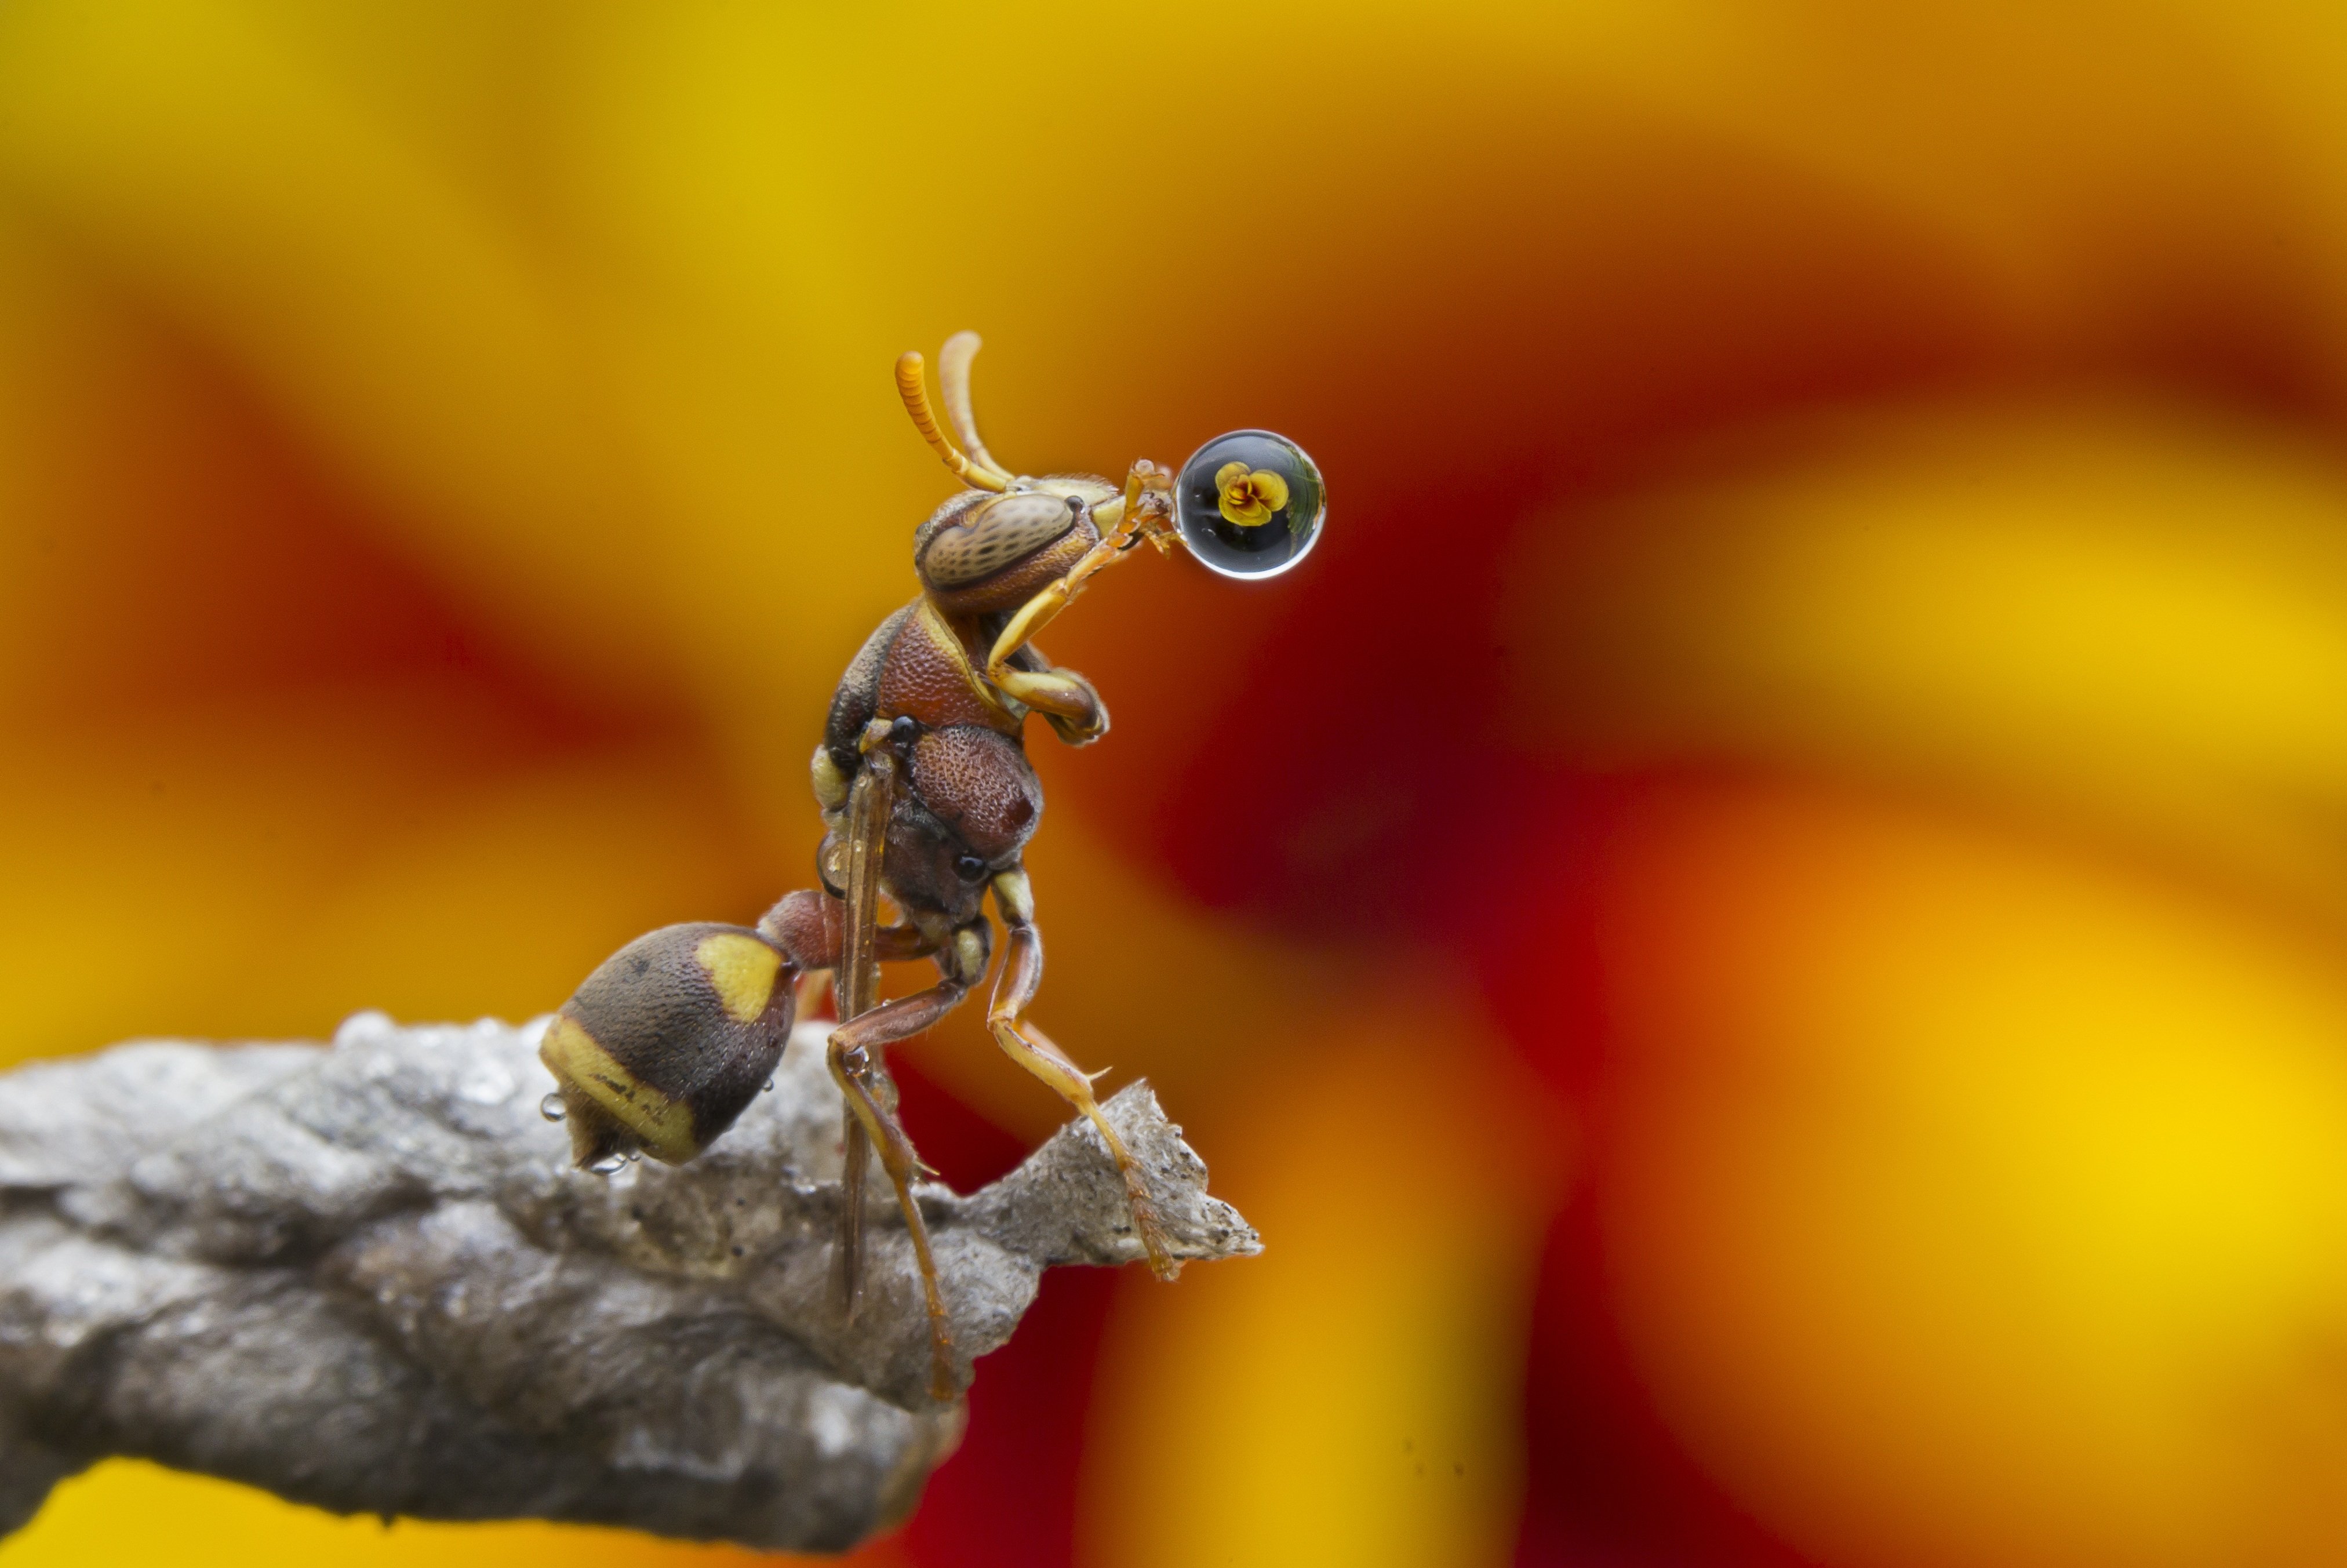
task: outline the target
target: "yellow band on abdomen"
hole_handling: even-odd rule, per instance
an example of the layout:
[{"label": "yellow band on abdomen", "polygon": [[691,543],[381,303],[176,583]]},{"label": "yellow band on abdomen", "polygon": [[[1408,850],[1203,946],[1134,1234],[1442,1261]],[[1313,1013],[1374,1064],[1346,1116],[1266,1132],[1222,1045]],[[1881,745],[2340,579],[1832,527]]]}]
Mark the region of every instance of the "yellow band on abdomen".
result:
[{"label": "yellow band on abdomen", "polygon": [[690,1107],[645,1083],[617,1061],[574,1019],[559,1013],[547,1033],[538,1051],[542,1061],[564,1086],[578,1088],[634,1134],[655,1157],[671,1163],[682,1163],[699,1152]]}]

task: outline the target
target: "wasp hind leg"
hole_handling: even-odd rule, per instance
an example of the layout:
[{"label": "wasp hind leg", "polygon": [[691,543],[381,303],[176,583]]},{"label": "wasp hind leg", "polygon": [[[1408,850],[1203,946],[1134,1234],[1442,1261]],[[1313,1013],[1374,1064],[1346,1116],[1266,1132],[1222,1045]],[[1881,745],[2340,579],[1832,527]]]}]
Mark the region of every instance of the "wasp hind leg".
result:
[{"label": "wasp hind leg", "polygon": [[983,976],[986,958],[982,926],[956,933],[956,940],[937,957],[945,976],[936,987],[887,1002],[841,1026],[830,1036],[826,1061],[852,1114],[866,1134],[895,1189],[917,1260],[930,1330],[932,1397],[942,1403],[955,1398],[951,1334],[928,1234],[912,1188],[924,1168],[897,1115],[896,1091],[882,1062],[886,1046],[924,1032],[965,999],[973,979]]},{"label": "wasp hind leg", "polygon": [[1031,889],[1023,868],[1001,874],[993,880],[997,904],[1009,933],[1006,957],[989,1010],[988,1029],[1007,1054],[1086,1116],[1102,1136],[1125,1185],[1133,1229],[1155,1276],[1169,1282],[1178,1275],[1181,1262],[1173,1256],[1141,1168],[1096,1103],[1091,1078],[1079,1069],[1040,1030],[1021,1019],[1039,989],[1042,971],[1040,936],[1034,925]]}]

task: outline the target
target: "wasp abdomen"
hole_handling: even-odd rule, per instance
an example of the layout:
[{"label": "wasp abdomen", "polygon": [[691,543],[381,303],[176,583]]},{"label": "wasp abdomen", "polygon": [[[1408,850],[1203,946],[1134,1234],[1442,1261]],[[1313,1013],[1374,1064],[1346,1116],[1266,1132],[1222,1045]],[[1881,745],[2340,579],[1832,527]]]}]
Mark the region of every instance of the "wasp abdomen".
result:
[{"label": "wasp abdomen", "polygon": [[782,949],[754,930],[723,924],[701,923],[665,927],[630,942],[589,976],[550,1024],[538,1053],[559,1084],[577,1163],[589,1167],[638,1147],[670,1164],[688,1161],[729,1128],[774,1072],[791,1030],[796,969]]}]

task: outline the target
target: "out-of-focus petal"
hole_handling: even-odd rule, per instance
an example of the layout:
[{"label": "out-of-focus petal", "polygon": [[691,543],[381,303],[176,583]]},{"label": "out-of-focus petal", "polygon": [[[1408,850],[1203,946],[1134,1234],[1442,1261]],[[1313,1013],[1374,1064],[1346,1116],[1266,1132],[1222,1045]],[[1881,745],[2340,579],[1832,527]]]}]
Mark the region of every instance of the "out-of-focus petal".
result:
[{"label": "out-of-focus petal", "polygon": [[1508,1560],[1522,1481],[1516,1393],[1537,1229],[1563,1174],[1570,1140],[1540,1119],[1515,1068],[1472,1018],[1430,1006],[1440,985],[1418,992],[1382,990],[1306,1036],[1260,1040],[1247,1102],[1214,1119],[1214,1177],[1266,1234],[1266,1252],[1240,1269],[1191,1271],[1174,1290],[1135,1282],[1122,1294],[1096,1389],[1095,1460],[1087,1475],[1086,1561],[1103,1564],[1496,1563]]},{"label": "out-of-focus petal", "polygon": [[1857,1563],[2317,1563],[2347,1550],[2335,1505],[2347,1468],[2347,1397],[2333,1348],[2347,1338],[2347,1000],[2331,958],[2270,918],[2075,851],[1831,794],[1716,789],[1658,797],[1624,818],[1604,883],[1616,1069],[1600,1182],[1615,1307],[1645,1381],[1683,1440],[1755,1514],[1827,1562]]}]

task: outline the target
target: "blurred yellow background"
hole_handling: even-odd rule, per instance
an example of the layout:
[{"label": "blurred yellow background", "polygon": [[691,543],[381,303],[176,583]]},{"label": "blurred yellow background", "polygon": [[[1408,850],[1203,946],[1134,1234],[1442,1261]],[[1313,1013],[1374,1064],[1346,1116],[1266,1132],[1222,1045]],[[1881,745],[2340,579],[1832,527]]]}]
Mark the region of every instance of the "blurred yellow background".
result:
[{"label": "blurred yellow background", "polygon": [[[873,1564],[2297,1565],[2347,1561],[2347,16],[2269,4],[897,6],[412,0],[19,0],[0,12],[0,910],[1,1065],[148,1035],[318,1038],[361,1007],[420,1020],[543,1012],[620,940],[670,919],[746,917],[807,876],[817,829],[803,769],[837,675],[870,625],[910,594],[908,533],[949,487],[894,402],[893,356],[981,329],[977,395],[993,449],[1029,472],[1178,460],[1220,429],[1270,425],[1312,451],[1334,492],[1326,544],[1304,570],[1256,586],[1144,559],[1105,580],[1047,640],[1103,688],[1117,730],[1081,756],[1034,743],[1052,804],[1030,859],[1053,958],[1037,1018],[1081,1060],[1151,1078],[1270,1250],[1184,1279],[1055,1276],[1021,1339],[980,1368],[969,1441]],[[581,1530],[340,1520],[122,1460],[67,1484],[0,1561],[685,1563],[730,1553]],[[916,1132],[958,1180],[999,1167],[1059,1119],[965,1016],[907,1052]]]}]

